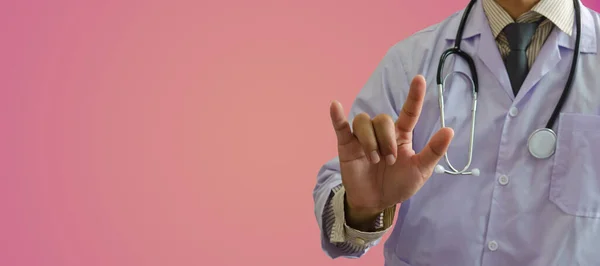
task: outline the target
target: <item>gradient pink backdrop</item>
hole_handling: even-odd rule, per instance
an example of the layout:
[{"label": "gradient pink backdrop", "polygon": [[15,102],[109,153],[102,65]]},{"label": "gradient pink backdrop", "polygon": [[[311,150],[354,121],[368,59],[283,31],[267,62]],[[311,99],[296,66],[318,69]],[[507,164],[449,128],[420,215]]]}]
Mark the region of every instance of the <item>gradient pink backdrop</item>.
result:
[{"label": "gradient pink backdrop", "polygon": [[[410,34],[440,20],[466,5],[467,1],[426,0],[328,1],[321,0],[185,1],[116,0],[88,1],[10,1],[0,2],[0,265],[20,266],[251,265],[382,265],[381,244],[361,260],[329,260],[320,249],[319,234],[313,213],[311,193],[319,166],[336,154],[334,136],[329,123],[328,106],[331,99],[338,99],[347,107],[389,47]],[[600,9],[599,0],[586,0],[588,6]]]}]

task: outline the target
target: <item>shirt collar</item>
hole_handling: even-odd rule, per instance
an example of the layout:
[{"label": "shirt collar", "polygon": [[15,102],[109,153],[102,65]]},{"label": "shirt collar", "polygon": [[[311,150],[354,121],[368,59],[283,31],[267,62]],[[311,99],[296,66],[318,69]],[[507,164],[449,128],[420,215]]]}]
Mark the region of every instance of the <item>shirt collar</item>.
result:
[{"label": "shirt collar", "polygon": [[[574,21],[574,9],[573,2],[568,0],[542,0],[529,11],[519,17],[516,22],[530,22],[535,21],[543,17],[545,17],[561,30],[570,36],[572,34]],[[515,22],[507,12],[494,0],[482,0],[483,8],[488,20],[494,37],[497,37],[506,25]]]},{"label": "shirt collar", "polygon": [[[588,8],[578,1],[581,12],[581,43],[581,53],[597,53],[597,42],[596,23],[597,17],[596,13]],[[483,9],[483,3],[491,0],[481,0],[474,3],[472,13],[467,20],[462,38],[462,40],[467,40],[479,35],[487,30],[492,38],[492,32],[489,21]],[[575,45],[575,23],[565,23],[558,23],[562,25],[571,24],[571,26],[563,29],[572,29],[565,31],[556,26],[548,38],[556,38],[557,45],[564,48],[574,49]],[[438,25],[442,27],[440,30],[446,40],[456,42],[456,31],[458,28],[465,10],[463,9],[450,16],[447,21]],[[545,2],[553,2],[556,0],[541,0]],[[544,23],[552,23],[547,18]],[[573,13],[571,20],[574,20],[574,6]],[[559,1],[572,2],[568,0],[557,0]],[[571,35],[566,33],[571,31]]]}]

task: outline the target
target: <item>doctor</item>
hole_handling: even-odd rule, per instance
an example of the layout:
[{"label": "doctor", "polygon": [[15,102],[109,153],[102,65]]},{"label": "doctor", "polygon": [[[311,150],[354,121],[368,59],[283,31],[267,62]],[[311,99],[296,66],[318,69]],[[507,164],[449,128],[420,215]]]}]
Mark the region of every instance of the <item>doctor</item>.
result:
[{"label": "doctor", "polygon": [[[329,257],[360,257],[392,230],[384,247],[385,265],[499,265],[600,265],[600,61],[597,44],[600,33],[600,16],[576,0],[473,0],[466,9],[400,42],[391,48],[357,97],[347,119],[341,105],[335,101],[331,103],[330,114],[337,138],[338,157],[324,164],[319,172],[314,190],[315,215],[322,233],[322,247]],[[440,60],[446,50],[458,46],[445,60]],[[545,133],[533,138],[538,130]]]}]

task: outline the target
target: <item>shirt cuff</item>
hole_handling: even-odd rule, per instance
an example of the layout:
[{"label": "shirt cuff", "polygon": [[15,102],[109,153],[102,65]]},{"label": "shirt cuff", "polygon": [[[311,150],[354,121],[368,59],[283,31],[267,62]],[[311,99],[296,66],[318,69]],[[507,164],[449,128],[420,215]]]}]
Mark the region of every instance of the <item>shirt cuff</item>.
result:
[{"label": "shirt cuff", "polygon": [[335,193],[331,202],[334,212],[335,218],[330,237],[330,242],[337,243],[349,242],[357,246],[366,247],[371,246],[374,242],[382,237],[388,230],[392,224],[396,209],[395,205],[384,210],[375,221],[373,225],[373,230],[369,232],[365,232],[352,228],[346,224],[344,208],[345,202],[345,190],[343,186],[339,186],[341,187],[334,189],[334,194]]}]

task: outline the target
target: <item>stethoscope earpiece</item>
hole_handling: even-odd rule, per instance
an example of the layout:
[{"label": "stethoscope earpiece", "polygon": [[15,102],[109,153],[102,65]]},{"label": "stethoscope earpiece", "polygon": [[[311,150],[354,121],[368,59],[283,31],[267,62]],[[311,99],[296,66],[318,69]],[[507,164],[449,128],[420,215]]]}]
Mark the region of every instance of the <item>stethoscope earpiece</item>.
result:
[{"label": "stethoscope earpiece", "polygon": [[464,171],[452,171],[446,170],[444,166],[438,164],[434,169],[434,172],[437,174],[441,174],[445,173],[453,175],[467,175],[480,176],[481,173],[479,169],[477,168],[473,168],[470,172]]},{"label": "stethoscope earpiece", "polygon": [[443,174],[445,172],[445,168],[441,165],[437,164],[439,165],[436,165],[435,169],[435,173],[439,174]]}]

